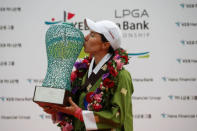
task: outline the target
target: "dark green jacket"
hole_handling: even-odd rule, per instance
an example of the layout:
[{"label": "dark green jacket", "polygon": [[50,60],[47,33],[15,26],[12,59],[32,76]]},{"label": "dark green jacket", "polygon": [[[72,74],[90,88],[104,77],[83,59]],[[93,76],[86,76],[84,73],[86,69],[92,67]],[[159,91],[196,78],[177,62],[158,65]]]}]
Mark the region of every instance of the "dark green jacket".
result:
[{"label": "dark green jacket", "polygon": [[[133,131],[133,124],[132,109],[132,105],[131,96],[134,90],[133,91],[133,86],[131,78],[130,73],[124,69],[120,71],[117,77],[118,77],[118,85],[113,97],[112,98],[110,101],[112,106],[109,110],[100,111],[98,112],[94,112],[94,115],[98,116],[99,120],[99,123],[96,123],[99,130],[104,130],[102,129],[117,131]],[[85,126],[84,123],[79,121],[80,120],[75,120],[74,125],[75,130],[77,131],[81,131],[85,130]],[[84,105],[84,99],[86,95],[86,92],[82,92],[80,96],[79,97],[79,106],[84,110],[85,110]],[[90,92],[95,91],[98,86],[99,88],[100,83],[102,78],[99,78],[89,91]],[[87,73],[86,74],[83,78],[82,85],[86,82],[85,81]]]}]

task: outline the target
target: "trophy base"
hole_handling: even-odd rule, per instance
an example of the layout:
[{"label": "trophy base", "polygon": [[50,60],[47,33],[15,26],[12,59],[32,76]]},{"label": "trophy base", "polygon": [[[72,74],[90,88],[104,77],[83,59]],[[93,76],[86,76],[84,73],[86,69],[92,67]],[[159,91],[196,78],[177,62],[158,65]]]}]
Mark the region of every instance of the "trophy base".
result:
[{"label": "trophy base", "polygon": [[69,104],[68,99],[70,95],[70,92],[64,89],[62,89],[50,87],[36,86],[35,89],[33,99],[34,102],[40,105],[47,105],[49,106],[54,104],[64,106],[68,106]]}]

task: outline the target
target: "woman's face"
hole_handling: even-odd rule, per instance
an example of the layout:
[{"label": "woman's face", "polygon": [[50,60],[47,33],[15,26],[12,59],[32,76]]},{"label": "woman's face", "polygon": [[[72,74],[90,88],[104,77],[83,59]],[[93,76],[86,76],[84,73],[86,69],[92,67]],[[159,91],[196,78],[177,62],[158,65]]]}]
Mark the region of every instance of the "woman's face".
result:
[{"label": "woman's face", "polygon": [[91,31],[86,37],[85,35],[85,39],[84,50],[85,52],[90,54],[93,55],[102,50],[103,43],[101,37],[102,36],[98,33]]}]

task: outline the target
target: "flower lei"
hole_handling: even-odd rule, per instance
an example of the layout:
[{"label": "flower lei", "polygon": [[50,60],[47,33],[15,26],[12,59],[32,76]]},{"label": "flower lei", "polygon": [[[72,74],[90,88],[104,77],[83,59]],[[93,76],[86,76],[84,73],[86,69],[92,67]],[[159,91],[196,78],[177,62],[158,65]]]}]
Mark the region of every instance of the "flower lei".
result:
[{"label": "flower lei", "polygon": [[[102,75],[102,79],[100,85],[96,90],[97,91],[87,93],[86,98],[87,104],[88,102],[87,108],[88,110],[95,111],[100,111],[104,109],[109,108],[109,102],[111,95],[113,95],[114,92],[117,86],[117,77],[116,77],[121,70],[123,69],[123,65],[129,64],[128,63],[128,59],[129,61],[128,54],[124,49],[120,48],[118,48],[115,52],[114,57],[108,62],[105,70],[108,72]],[[74,66],[75,66],[76,70],[71,73],[71,77],[72,89],[72,93],[75,94],[80,88],[82,81],[82,79],[86,72],[89,67],[91,61],[91,57],[87,57],[77,62],[76,62]]]},{"label": "flower lei", "polygon": [[61,112],[57,112],[54,120],[52,117],[53,123],[58,123],[57,126],[61,128],[61,131],[72,131],[74,128],[72,124],[72,117],[67,115],[68,114],[65,114]]},{"label": "flower lei", "polygon": [[[117,76],[119,72],[123,69],[123,65],[129,64],[128,63],[128,59],[129,61],[128,55],[124,49],[120,48],[116,50],[114,56],[108,63],[106,67],[107,73],[106,73],[102,75],[102,80],[99,87],[95,90],[97,91],[87,93],[86,98],[85,98],[88,104],[86,109],[93,111],[100,111],[107,108],[110,108],[109,103],[110,97],[114,92],[117,86]],[[79,90],[81,86],[83,77],[87,71],[88,68],[92,59],[91,57],[87,57],[75,63],[75,66],[76,70],[71,73],[72,94],[78,97],[75,93],[80,93]],[[72,117],[67,115],[60,112],[57,115],[57,122],[62,131],[69,131],[73,130],[72,119]],[[77,104],[78,100],[74,99],[73,99]]]}]

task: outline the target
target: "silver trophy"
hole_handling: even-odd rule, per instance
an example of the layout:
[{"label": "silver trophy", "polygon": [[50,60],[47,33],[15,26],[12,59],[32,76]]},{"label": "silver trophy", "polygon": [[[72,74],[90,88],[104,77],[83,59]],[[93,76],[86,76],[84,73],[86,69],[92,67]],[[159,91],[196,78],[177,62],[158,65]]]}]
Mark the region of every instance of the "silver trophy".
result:
[{"label": "silver trophy", "polygon": [[84,42],[84,37],[82,32],[74,27],[72,24],[66,23],[60,23],[62,24],[52,25],[50,27],[46,33],[46,45],[48,61],[48,66],[46,75],[44,80],[42,86],[36,86],[34,93],[33,101],[39,103],[46,103],[53,104],[66,105],[67,101],[68,98],[71,91],[71,87],[70,78],[71,74],[74,64],[78,57],[82,49]]}]

